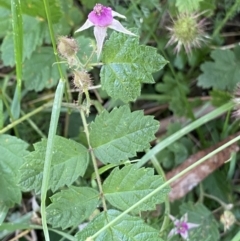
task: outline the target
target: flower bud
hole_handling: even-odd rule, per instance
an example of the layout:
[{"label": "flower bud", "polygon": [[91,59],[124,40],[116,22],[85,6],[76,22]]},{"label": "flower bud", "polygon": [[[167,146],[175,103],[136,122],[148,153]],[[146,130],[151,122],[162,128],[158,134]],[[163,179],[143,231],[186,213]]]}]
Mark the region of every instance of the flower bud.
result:
[{"label": "flower bud", "polygon": [[59,54],[64,57],[66,58],[74,56],[77,52],[78,50],[78,46],[76,41],[72,38],[68,38],[64,36],[60,36],[58,39],[58,46],[57,46]]},{"label": "flower bud", "polygon": [[75,87],[81,90],[82,91],[86,90],[92,85],[92,81],[90,76],[87,72],[83,71],[79,71],[77,70],[75,71],[74,72],[73,83]]},{"label": "flower bud", "polygon": [[224,227],[224,231],[228,230],[235,222],[236,220],[234,215],[231,211],[225,210],[223,214],[222,214],[220,218],[220,222],[222,223]]}]

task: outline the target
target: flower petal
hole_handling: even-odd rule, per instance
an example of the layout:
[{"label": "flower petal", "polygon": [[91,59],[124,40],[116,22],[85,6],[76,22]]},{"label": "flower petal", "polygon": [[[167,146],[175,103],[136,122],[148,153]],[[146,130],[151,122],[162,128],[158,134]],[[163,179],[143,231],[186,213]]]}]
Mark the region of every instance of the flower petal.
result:
[{"label": "flower petal", "polygon": [[107,27],[103,27],[95,26],[94,29],[94,35],[96,39],[97,43],[97,58],[99,58],[102,50],[104,40],[107,35]]},{"label": "flower petal", "polygon": [[75,31],[75,33],[78,32],[82,31],[91,27],[95,25],[90,21],[88,19],[79,29]]},{"label": "flower petal", "polygon": [[188,229],[190,229],[195,228],[201,226],[199,224],[189,223],[187,223]]},{"label": "flower petal", "polygon": [[181,235],[183,239],[188,239],[188,232],[187,231],[179,234]]},{"label": "flower petal", "polygon": [[112,11],[112,16],[115,17],[119,17],[125,19],[127,18],[125,16],[118,13],[114,11]]},{"label": "flower petal", "polygon": [[180,221],[185,222],[187,222],[188,218],[188,214],[186,213],[181,217]]},{"label": "flower petal", "polygon": [[120,22],[114,19],[113,20],[112,24],[108,26],[110,28],[119,32],[123,32],[122,33],[134,36],[138,36],[136,35],[125,28],[123,26]]},{"label": "flower petal", "polygon": [[174,228],[169,232],[168,237],[169,238],[177,234],[178,234],[177,229],[178,228]]}]

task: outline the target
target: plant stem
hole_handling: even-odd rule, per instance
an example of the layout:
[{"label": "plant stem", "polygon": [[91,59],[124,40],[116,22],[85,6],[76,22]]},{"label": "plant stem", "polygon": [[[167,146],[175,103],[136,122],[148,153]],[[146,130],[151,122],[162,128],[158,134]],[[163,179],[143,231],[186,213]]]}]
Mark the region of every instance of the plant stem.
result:
[{"label": "plant stem", "polygon": [[208,154],[179,173],[154,190],[129,208],[123,212],[118,216],[110,222],[107,224],[92,236],[90,237],[93,239],[97,237],[100,233],[104,231],[110,227],[125,216],[127,214],[146,201],[154,195],[156,194],[164,188],[168,186],[173,182],[193,169],[214,155],[231,145],[240,140],[240,136],[237,136],[237,137],[231,140],[223,145],[212,152]]},{"label": "plant stem", "polygon": [[[168,216],[170,213],[170,204],[168,194],[165,199],[165,206],[164,219],[160,230],[160,234],[164,232],[164,230],[166,230],[168,226],[169,220],[169,216]],[[151,159],[151,161],[158,174],[163,178],[165,182],[167,181],[166,178],[165,174],[163,170],[156,157],[154,155]]]},{"label": "plant stem", "polygon": [[232,17],[237,10],[240,4],[240,0],[236,0],[235,3],[229,10],[225,16],[225,17],[220,23],[214,31],[212,37],[213,38],[217,37],[215,36],[218,35],[220,31],[228,20],[228,19]]},{"label": "plant stem", "polygon": [[0,134],[2,134],[11,129],[15,127],[15,126],[28,119],[32,116],[40,112],[46,108],[49,107],[50,104],[45,104],[29,113],[18,119],[14,121],[2,129],[0,130]]},{"label": "plant stem", "polygon": [[86,119],[83,109],[81,107],[80,112],[81,118],[83,123],[84,129],[86,136],[88,144],[89,149],[91,156],[94,168],[94,172],[95,172],[98,185],[99,190],[101,195],[101,198],[103,206],[104,211],[107,211],[107,207],[105,199],[103,194],[103,190],[101,181],[98,169],[97,162],[95,156],[91,147],[89,135],[88,125]]},{"label": "plant stem", "polygon": [[228,210],[228,208],[229,210],[228,205],[218,198],[212,195],[204,193],[204,195],[202,195],[210,199],[214,200],[220,204],[224,209],[224,210]]},{"label": "plant stem", "polygon": [[[5,96],[6,95],[2,93],[4,92],[0,89],[0,98],[1,98],[3,102],[6,107],[9,117],[10,115],[11,121],[15,119],[14,118],[11,111],[10,106],[9,106]],[[19,133],[15,125],[14,125],[9,129],[14,128],[15,135],[18,137],[19,137]],[[2,132],[2,130],[6,129],[4,127],[1,131],[0,129],[0,134],[4,133],[6,131]],[[13,123],[15,123],[13,122],[10,124],[8,125],[11,125]]]},{"label": "plant stem", "polygon": [[41,192],[41,208],[42,222],[45,239],[46,241],[50,241],[47,224],[46,217],[46,202],[47,192],[49,184],[51,165],[52,158],[54,145],[54,139],[56,132],[60,113],[63,94],[64,90],[65,82],[61,80],[60,80],[56,90],[52,111],[50,124],[47,142],[46,152],[44,166],[42,183]]},{"label": "plant stem", "polygon": [[168,137],[158,144],[144,155],[137,164],[138,168],[146,164],[151,157],[152,157],[174,142],[190,132],[194,130],[198,127],[206,123],[227,111],[231,109],[234,105],[232,102],[230,102],[218,108],[204,116],[186,126],[172,135]]}]

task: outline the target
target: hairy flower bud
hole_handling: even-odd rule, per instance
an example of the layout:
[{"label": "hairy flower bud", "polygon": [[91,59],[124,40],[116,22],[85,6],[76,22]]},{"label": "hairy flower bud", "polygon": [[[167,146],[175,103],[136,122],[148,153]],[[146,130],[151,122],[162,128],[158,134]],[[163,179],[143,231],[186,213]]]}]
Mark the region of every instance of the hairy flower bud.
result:
[{"label": "hairy flower bud", "polygon": [[58,43],[57,48],[60,55],[61,56],[66,59],[69,65],[72,66],[75,64],[75,56],[78,50],[78,46],[76,40],[72,38],[69,38],[64,36],[60,36],[58,39]]},{"label": "hairy flower bud", "polygon": [[181,13],[176,20],[173,20],[173,26],[171,27],[167,27],[167,28],[170,32],[171,37],[166,46],[172,45],[176,43],[175,52],[180,52],[182,46],[184,46],[186,53],[190,53],[192,48],[200,48],[202,43],[202,42],[206,41],[205,40],[206,35],[204,31],[204,27],[206,23],[205,19],[198,21],[198,17],[202,14],[193,15],[195,14],[189,14],[185,13],[185,14]]},{"label": "hairy flower bud", "polygon": [[236,219],[234,215],[231,211],[225,210],[223,214],[222,214],[220,218],[220,222],[224,225],[224,229],[225,231],[227,230],[235,223]]},{"label": "hairy flower bud", "polygon": [[78,70],[74,71],[73,83],[75,87],[82,91],[86,90],[92,85],[92,81],[89,74],[87,72],[83,71],[76,71]]}]

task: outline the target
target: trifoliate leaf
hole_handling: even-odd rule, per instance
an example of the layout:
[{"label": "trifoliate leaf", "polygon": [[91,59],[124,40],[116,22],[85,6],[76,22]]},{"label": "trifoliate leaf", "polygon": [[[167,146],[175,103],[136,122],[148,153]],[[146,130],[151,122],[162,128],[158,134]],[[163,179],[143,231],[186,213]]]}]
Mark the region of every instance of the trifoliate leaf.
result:
[{"label": "trifoliate leaf", "polygon": [[193,12],[198,10],[200,6],[200,2],[204,0],[176,0],[176,5],[180,13],[181,12]]},{"label": "trifoliate leaf", "polygon": [[26,150],[28,146],[25,142],[15,137],[8,135],[0,135],[0,174],[1,172],[0,179],[0,205],[6,206],[10,208],[14,206],[15,203],[20,203],[21,199],[21,190],[18,184],[18,172],[20,167],[24,162],[24,156],[28,153]]},{"label": "trifoliate leaf", "polygon": [[[143,220],[138,217],[133,217],[126,214],[124,217],[98,235],[94,240],[95,241],[144,241],[148,240],[155,241],[163,241],[159,236],[159,231],[145,224]],[[81,231],[76,234],[77,241],[83,241],[95,234],[98,231],[111,221],[121,214],[121,212],[114,210],[108,210],[107,212],[103,212],[94,219]]]},{"label": "trifoliate leaf", "polygon": [[[162,185],[164,182],[162,177],[158,175],[154,175],[154,168],[137,168],[136,165],[128,165],[120,169],[117,167],[115,168],[103,183],[103,191],[104,195],[111,205],[119,209],[124,211],[147,195],[158,187]],[[137,207],[133,212],[138,213],[141,211],[154,210],[156,205],[162,203],[170,190],[169,188],[165,188],[150,198],[142,204]]]},{"label": "trifoliate leaf", "polygon": [[56,84],[60,77],[58,72],[57,65],[53,65],[56,61],[53,51],[54,50],[50,47],[42,47],[38,49],[32,54],[32,55],[31,59],[29,59],[24,62],[23,71],[23,79],[25,84],[25,88],[29,90],[41,91],[42,89],[46,88],[50,88]]},{"label": "trifoliate leaf", "polygon": [[[84,176],[89,160],[88,150],[82,145],[74,141],[66,139],[62,137],[56,136],[54,141],[54,145],[52,161],[51,172],[49,184],[49,190],[50,188],[54,191],[61,187],[65,185],[69,186],[80,176]],[[25,191],[35,190],[36,193],[39,193],[41,188],[45,155],[46,152],[47,140],[45,139],[40,142],[34,144],[35,150],[25,157],[25,163],[22,165],[21,170],[20,184],[21,188]]]},{"label": "trifoliate leaf", "polygon": [[205,240],[213,241],[217,241],[221,238],[220,237],[218,229],[218,224],[214,218],[212,214],[203,204],[199,203],[195,204],[191,203],[183,203],[180,207],[180,211],[183,216],[186,212],[188,215],[188,222],[192,223],[199,224],[198,228],[191,229],[189,233],[189,240],[194,241],[207,241]]},{"label": "trifoliate leaf", "polygon": [[167,62],[162,56],[158,54],[155,48],[149,46],[145,46],[139,45],[137,37],[130,37],[124,34],[113,32],[111,35],[109,40],[104,45],[102,61],[104,64],[100,72],[102,88],[107,91],[110,96],[115,99],[119,99],[125,102],[134,101],[140,94],[141,87],[141,83],[154,83],[154,80],[152,76],[152,73],[162,69]]},{"label": "trifoliate leaf", "polygon": [[89,217],[97,207],[98,201],[100,194],[94,189],[87,187],[75,187],[71,186],[69,189],[61,191],[61,192],[54,195],[50,198],[52,202],[46,209],[47,213],[47,221],[55,228],[60,227],[64,229],[72,226],[76,226]]},{"label": "trifoliate leaf", "polygon": [[214,88],[222,90],[228,90],[232,91],[236,85],[236,84],[240,82],[239,75],[240,77],[240,56],[239,58],[240,51],[240,47],[236,47],[233,51],[228,49],[226,50],[222,50],[218,49],[211,52],[211,56],[214,62],[207,61],[201,65],[201,70],[204,72],[198,78],[198,85],[204,88]]},{"label": "trifoliate leaf", "polygon": [[104,163],[113,163],[118,164],[121,160],[125,160],[136,155],[136,152],[140,152],[150,147],[149,142],[155,139],[154,133],[158,130],[159,126],[158,121],[154,120],[152,116],[144,116],[143,111],[135,111],[131,113],[129,106],[122,106],[122,107],[113,109],[109,114],[105,109],[99,116],[96,117],[95,122],[90,124],[90,136],[91,146],[95,154],[100,161]]}]

